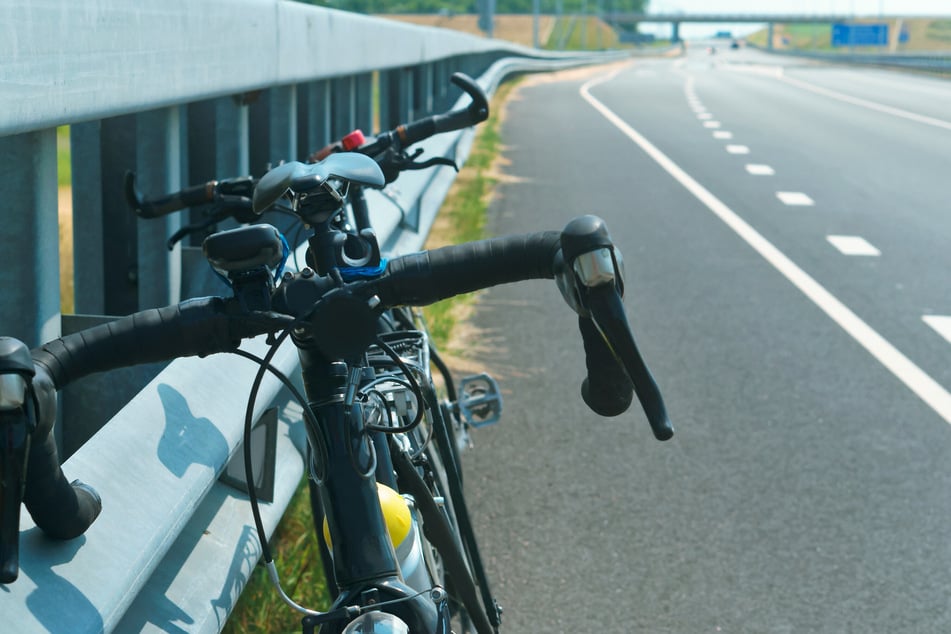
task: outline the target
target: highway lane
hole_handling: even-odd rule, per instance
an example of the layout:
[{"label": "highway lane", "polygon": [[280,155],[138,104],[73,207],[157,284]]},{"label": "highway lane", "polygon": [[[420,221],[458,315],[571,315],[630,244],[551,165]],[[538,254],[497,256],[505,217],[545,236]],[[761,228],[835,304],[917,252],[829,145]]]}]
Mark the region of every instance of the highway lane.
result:
[{"label": "highway lane", "polygon": [[[663,134],[659,145],[706,185],[844,301],[899,348],[915,354],[928,372],[947,383],[951,373],[947,347],[936,345],[935,332],[923,324],[921,316],[935,312],[945,317],[951,309],[946,273],[951,269],[951,223],[948,219],[945,182],[951,138],[951,120],[945,122],[947,129],[818,95],[773,78],[776,67],[810,84],[829,67],[801,64],[795,68],[759,65],[760,73],[723,71],[725,65],[703,60],[682,65],[683,80],[707,116],[721,125],[710,133],[729,132],[733,139],[719,141],[725,151],[730,144],[749,148],[749,154],[716,157],[682,138],[671,144]],[[857,85],[864,86],[867,73],[881,81],[883,75],[894,76],[891,102],[912,114],[917,93],[906,88],[924,83],[933,91],[945,86],[944,102],[948,102],[947,82],[881,71],[853,70]],[[860,261],[832,257],[825,236],[857,234],[881,252],[881,257]],[[814,204],[808,207],[775,205],[778,191],[805,193]],[[770,166],[774,175],[737,178],[734,171],[749,164]],[[607,105],[626,103],[612,94],[623,88],[615,81],[602,92]],[[641,126],[666,125],[665,119],[640,115]],[[840,79],[838,93],[852,89]],[[755,60],[772,59],[762,54],[752,55]],[[706,166],[712,160],[720,166]]]},{"label": "highway lane", "polygon": [[[575,324],[552,285],[527,284],[495,289],[481,298],[474,322],[490,370],[501,376],[507,399],[503,424],[475,434],[476,450],[466,453],[466,489],[509,632],[610,632],[942,632],[951,630],[951,462],[951,427],[817,306],[579,94],[589,76],[525,86],[509,107],[504,132],[508,176],[489,212],[495,234],[558,227],[578,212],[603,215],[624,252],[628,276],[627,304],[642,349],[668,400],[679,435],[664,445],[653,440],[638,412],[605,421],[587,411],[576,394],[584,369]],[[683,60],[641,61],[589,92],[942,385],[951,390],[951,345],[921,319],[924,314],[951,315],[945,185],[949,133],[939,128],[833,99],[782,81],[775,68],[806,82],[838,72],[834,90],[866,99],[869,72],[876,82],[922,83],[946,100],[939,84],[901,74],[822,68],[740,51],[747,68],[739,71],[698,52]],[[881,251],[879,256],[846,256],[826,240],[832,234],[862,236]],[[813,206],[787,206],[775,195],[781,191],[807,194]],[[935,113],[893,95],[887,105],[930,116]],[[771,166],[773,175],[750,174],[748,164]],[[726,145],[746,145],[749,154],[729,154]]]}]

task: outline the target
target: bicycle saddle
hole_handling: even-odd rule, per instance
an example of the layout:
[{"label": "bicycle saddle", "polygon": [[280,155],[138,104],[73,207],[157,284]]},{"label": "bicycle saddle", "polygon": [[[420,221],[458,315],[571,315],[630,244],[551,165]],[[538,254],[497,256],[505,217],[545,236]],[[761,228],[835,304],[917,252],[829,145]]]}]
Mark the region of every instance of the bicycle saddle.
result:
[{"label": "bicycle saddle", "polygon": [[323,186],[329,178],[334,178],[364,186],[381,187],[385,184],[384,176],[376,161],[369,157],[358,153],[335,153],[319,163],[307,164],[296,161],[285,163],[269,171],[261,178],[254,191],[252,201],[253,211],[259,214],[272,205],[289,189],[297,193],[304,193]]}]

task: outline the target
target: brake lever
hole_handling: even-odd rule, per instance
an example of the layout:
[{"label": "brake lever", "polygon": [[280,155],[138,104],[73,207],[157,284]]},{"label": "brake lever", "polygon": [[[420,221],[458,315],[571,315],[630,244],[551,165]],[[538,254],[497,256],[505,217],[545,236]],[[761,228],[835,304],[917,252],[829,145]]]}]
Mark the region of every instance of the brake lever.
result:
[{"label": "brake lever", "polygon": [[21,503],[25,492],[26,473],[32,433],[35,428],[35,401],[30,381],[35,372],[31,356],[25,344],[10,337],[0,337],[0,584],[12,583],[17,579],[19,570],[19,530]]},{"label": "brake lever", "polygon": [[628,322],[620,295],[613,286],[608,284],[588,289],[585,298],[594,323],[632,381],[635,393],[648,420],[655,438],[662,441],[670,439],[673,435],[674,431],[658,386],[638,349]]},{"label": "brake lever", "polygon": [[457,164],[452,160],[445,157],[435,157],[422,161],[417,162],[412,160],[405,161],[400,167],[400,169],[409,171],[426,169],[435,166],[447,166],[452,167],[457,173],[459,170]]},{"label": "brake lever", "polygon": [[[628,322],[621,299],[624,291],[621,258],[616,251],[603,221],[595,216],[589,215],[575,219],[566,226],[561,235],[561,257],[556,278],[559,288],[568,304],[582,317],[592,321],[599,335],[585,342],[604,352],[603,360],[613,367],[602,368],[602,379],[620,371],[627,375],[657,439],[666,440],[672,437],[673,431],[660,391],[638,349]],[[612,403],[608,415],[615,415],[626,409],[627,403],[622,400]],[[594,408],[590,400],[583,387],[586,402]]]}]

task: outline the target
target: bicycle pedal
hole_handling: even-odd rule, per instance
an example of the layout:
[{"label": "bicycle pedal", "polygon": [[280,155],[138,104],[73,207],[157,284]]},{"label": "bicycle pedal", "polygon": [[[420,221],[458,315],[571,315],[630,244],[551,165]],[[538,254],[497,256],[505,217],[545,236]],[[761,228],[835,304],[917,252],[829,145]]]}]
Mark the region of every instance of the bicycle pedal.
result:
[{"label": "bicycle pedal", "polygon": [[497,383],[491,376],[485,373],[464,377],[460,383],[457,406],[465,422],[472,427],[477,428],[493,424],[499,421],[502,410],[503,399]]}]

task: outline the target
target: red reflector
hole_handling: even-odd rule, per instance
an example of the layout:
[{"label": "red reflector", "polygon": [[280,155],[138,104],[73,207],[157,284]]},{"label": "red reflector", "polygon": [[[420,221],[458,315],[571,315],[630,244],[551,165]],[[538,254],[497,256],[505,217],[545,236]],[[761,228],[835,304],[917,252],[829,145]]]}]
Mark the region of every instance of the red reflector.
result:
[{"label": "red reflector", "polygon": [[345,151],[351,151],[363,145],[366,140],[364,135],[361,130],[357,129],[343,137],[341,141],[341,145]]}]

